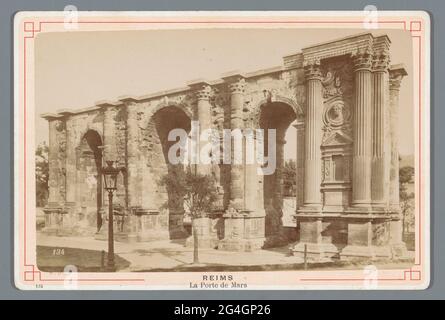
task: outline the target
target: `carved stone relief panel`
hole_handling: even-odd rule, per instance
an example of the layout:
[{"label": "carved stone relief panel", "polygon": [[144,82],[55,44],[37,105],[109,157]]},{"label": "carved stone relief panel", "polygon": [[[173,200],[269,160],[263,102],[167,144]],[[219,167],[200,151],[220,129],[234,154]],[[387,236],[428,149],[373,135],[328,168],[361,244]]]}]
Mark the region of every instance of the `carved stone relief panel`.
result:
[{"label": "carved stone relief panel", "polygon": [[348,137],[352,136],[351,125],[353,97],[353,75],[352,66],[347,56],[342,56],[323,60],[322,67],[323,81],[322,79],[324,104],[323,117],[323,144],[336,132],[340,132]]}]

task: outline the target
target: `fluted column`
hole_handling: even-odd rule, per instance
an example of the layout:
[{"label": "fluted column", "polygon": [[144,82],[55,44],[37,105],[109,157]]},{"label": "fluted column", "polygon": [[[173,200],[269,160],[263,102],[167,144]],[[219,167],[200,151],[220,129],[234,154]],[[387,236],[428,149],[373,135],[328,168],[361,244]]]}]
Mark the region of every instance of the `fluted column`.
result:
[{"label": "fluted column", "polygon": [[372,141],[371,137],[372,131],[372,115],[371,111],[372,93],[372,76],[371,72],[372,60],[372,56],[370,50],[365,50],[356,53],[353,57],[354,61],[355,83],[355,102],[353,130],[353,161],[352,184],[352,206],[367,207],[371,205],[371,171]]},{"label": "fluted column", "polygon": [[[242,113],[244,101],[245,81],[243,77],[239,76],[240,77],[234,77],[229,80],[229,88],[231,95],[230,102],[231,100],[231,119],[230,123],[232,132],[234,129],[244,130],[243,114]],[[244,164],[235,163],[235,153],[234,142],[232,138],[231,161],[230,201],[232,206],[236,209],[244,209]],[[240,150],[243,151],[244,147]]]},{"label": "fluted column", "polygon": [[139,138],[139,133],[137,116],[138,106],[135,102],[136,101],[126,100],[127,116],[127,166],[128,196],[128,201],[129,207],[139,207],[141,204],[141,187],[139,181],[139,177],[138,173],[139,169],[139,146],[138,142]]},{"label": "fluted column", "polygon": [[[199,121],[200,131],[201,136],[204,131],[212,128],[211,117],[211,106],[209,100],[211,92],[211,88],[206,82],[202,82],[196,84],[197,112],[197,120]],[[199,138],[198,145],[198,149],[200,153],[199,159],[200,159],[199,163],[197,166],[197,171],[202,174],[211,174],[211,164],[204,164],[203,161],[201,151],[209,142],[209,139],[202,141]]]},{"label": "fluted column", "polygon": [[385,158],[386,157],[385,150],[387,142],[386,125],[387,105],[389,54],[384,51],[374,56],[373,65],[373,95],[372,118],[372,166],[371,195],[373,205],[382,206],[386,204],[387,196],[388,192],[387,183],[389,179],[386,174],[385,166],[387,162]]},{"label": "fluted column", "polygon": [[305,63],[306,91],[307,94],[306,99],[306,123],[305,146],[305,160],[304,189],[304,206],[317,207],[321,206],[321,194],[320,190],[321,178],[321,153],[320,149],[322,133],[321,129],[323,106],[320,61],[311,61]]},{"label": "fluted column", "polygon": [[402,79],[407,73],[403,67],[392,67],[389,72],[389,85],[390,113],[389,111],[390,119],[390,129],[391,149],[390,170],[389,203],[392,209],[397,212],[400,210],[399,199],[399,158],[398,135],[399,93]]}]

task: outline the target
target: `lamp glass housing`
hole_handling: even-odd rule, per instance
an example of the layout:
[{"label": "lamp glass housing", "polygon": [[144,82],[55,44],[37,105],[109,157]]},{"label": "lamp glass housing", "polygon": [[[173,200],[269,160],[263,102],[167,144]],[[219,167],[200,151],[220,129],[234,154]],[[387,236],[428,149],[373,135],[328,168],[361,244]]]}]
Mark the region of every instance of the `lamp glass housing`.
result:
[{"label": "lamp glass housing", "polygon": [[117,189],[117,176],[120,171],[119,169],[114,167],[113,163],[115,162],[113,161],[106,161],[107,165],[107,167],[103,168],[102,173],[104,177],[105,189],[108,191],[113,191]]}]

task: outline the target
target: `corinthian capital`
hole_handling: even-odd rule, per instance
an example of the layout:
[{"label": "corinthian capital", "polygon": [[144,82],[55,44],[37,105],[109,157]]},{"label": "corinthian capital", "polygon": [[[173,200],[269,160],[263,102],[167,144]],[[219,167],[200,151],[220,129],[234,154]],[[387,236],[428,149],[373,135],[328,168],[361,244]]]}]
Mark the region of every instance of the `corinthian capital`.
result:
[{"label": "corinthian capital", "polygon": [[211,87],[208,85],[202,85],[201,88],[196,90],[196,96],[198,100],[209,100],[211,93]]},{"label": "corinthian capital", "polygon": [[240,78],[235,81],[230,83],[229,85],[229,89],[232,94],[243,93],[244,93],[246,85],[245,79],[244,78]]},{"label": "corinthian capital", "polygon": [[390,59],[389,52],[386,50],[381,51],[381,52],[374,54],[372,64],[373,71],[378,72],[385,72],[387,71],[389,67]]},{"label": "corinthian capital", "polygon": [[371,71],[373,61],[373,57],[372,50],[369,48],[363,48],[365,49],[360,49],[353,53],[351,57],[352,57],[354,66],[354,71],[366,70]]},{"label": "corinthian capital", "polygon": [[231,71],[231,72],[223,74],[222,79],[227,83],[228,87],[228,88],[232,94],[240,94],[244,93],[246,86],[245,76],[241,73],[237,71]]},{"label": "corinthian capital", "polygon": [[321,80],[322,78],[321,70],[320,65],[320,60],[318,59],[314,59],[312,60],[305,60],[303,64],[305,75],[306,80]]}]

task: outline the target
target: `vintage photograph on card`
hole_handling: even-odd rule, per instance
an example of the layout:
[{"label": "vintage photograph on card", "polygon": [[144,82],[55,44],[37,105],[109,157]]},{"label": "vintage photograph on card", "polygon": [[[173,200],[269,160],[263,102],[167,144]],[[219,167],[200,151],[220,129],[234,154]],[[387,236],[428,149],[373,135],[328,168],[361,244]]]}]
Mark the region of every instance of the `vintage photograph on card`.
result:
[{"label": "vintage photograph on card", "polygon": [[426,289],[430,283],[429,185],[430,181],[430,18],[424,11],[378,11],[371,6],[362,11],[252,12],[83,12],[70,5],[62,12],[18,12],[14,18],[15,170],[15,285],[23,290],[166,290],[395,289]]}]

